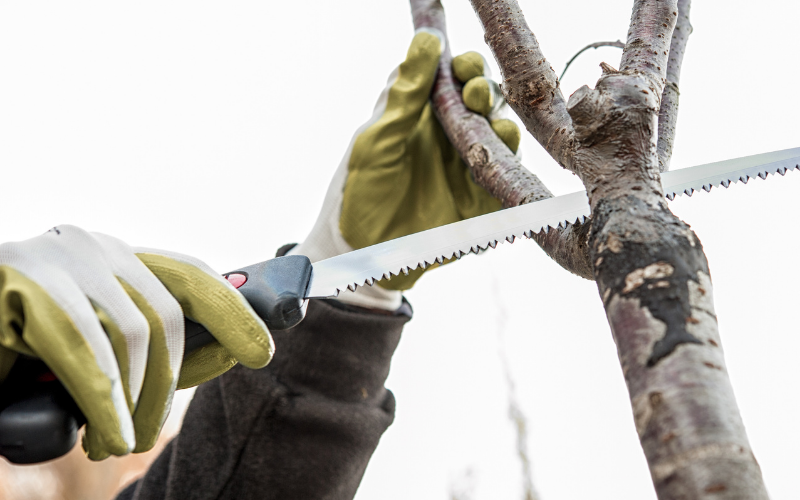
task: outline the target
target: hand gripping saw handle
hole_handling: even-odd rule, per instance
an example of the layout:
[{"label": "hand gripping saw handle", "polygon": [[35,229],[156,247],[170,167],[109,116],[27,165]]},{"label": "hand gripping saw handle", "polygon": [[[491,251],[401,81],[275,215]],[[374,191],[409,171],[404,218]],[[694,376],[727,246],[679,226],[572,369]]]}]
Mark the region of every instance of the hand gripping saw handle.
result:
[{"label": "hand gripping saw handle", "polygon": [[[51,460],[66,454],[75,444],[79,428],[87,421],[64,387],[41,361],[20,355],[8,376],[0,387],[0,454],[14,464],[31,464]],[[312,266],[308,258],[300,255],[292,255],[273,259],[239,269],[224,275],[242,294],[271,330],[285,330],[297,325],[304,317],[307,305],[306,294],[311,278]],[[214,341],[214,337],[201,325],[185,318],[185,337],[184,359],[193,351]]]}]

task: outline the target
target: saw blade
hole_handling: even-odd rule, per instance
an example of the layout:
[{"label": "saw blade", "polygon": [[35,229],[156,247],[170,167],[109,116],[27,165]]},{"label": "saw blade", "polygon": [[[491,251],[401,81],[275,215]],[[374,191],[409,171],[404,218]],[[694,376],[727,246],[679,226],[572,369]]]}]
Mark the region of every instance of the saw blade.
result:
[{"label": "saw blade", "polygon": [[764,179],[770,174],[779,174],[783,176],[787,171],[799,168],[800,158],[800,148],[795,148],[744,157],[666,172],[662,174],[662,184],[667,198],[673,200],[676,195],[686,194],[690,196],[696,191],[703,190],[707,192],[713,187],[722,186],[726,188],[732,183],[742,182],[746,184],[749,179],[759,178]]},{"label": "saw blade", "polygon": [[[585,190],[476,217],[402,237],[314,263],[311,282],[306,295],[310,298],[334,297],[346,290],[354,291],[358,286],[371,285],[376,282],[451,259],[495,247],[501,241],[511,242],[520,237],[530,238],[532,234],[584,221],[591,214]],[[666,197],[671,200],[677,195],[687,194],[720,186],[727,187],[732,183],[744,182],[757,177],[764,179],[770,174],[784,174],[787,170],[800,169],[800,147],[696,166],[664,173],[661,178]]]}]

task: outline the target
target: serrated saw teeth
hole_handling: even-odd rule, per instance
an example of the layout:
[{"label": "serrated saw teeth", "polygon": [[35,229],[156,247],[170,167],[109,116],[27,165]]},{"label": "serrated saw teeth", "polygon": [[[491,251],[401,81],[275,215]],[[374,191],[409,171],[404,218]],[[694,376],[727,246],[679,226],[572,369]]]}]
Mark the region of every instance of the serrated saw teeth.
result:
[{"label": "serrated saw teeth", "polygon": [[[376,282],[418,269],[426,269],[434,263],[442,263],[453,258],[458,259],[470,253],[478,254],[505,241],[512,243],[519,237],[534,238],[534,234],[547,235],[553,229],[565,228],[572,224],[587,222],[590,212],[585,190],[454,223],[443,227],[417,233],[314,263],[308,298],[330,297],[347,290],[354,291],[360,286],[373,286]],[[738,158],[665,173],[661,177],[665,197],[671,201],[684,194],[691,196],[697,191],[709,192],[718,187],[730,188],[730,184],[745,183],[754,178],[766,179],[771,174],[783,175],[788,171],[800,169],[800,147],[742,158]]]}]

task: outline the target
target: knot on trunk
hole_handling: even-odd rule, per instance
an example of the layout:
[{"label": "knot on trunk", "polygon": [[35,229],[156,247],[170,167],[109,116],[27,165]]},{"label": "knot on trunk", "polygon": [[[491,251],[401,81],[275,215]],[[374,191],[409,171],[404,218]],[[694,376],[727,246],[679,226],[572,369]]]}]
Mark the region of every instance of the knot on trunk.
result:
[{"label": "knot on trunk", "polygon": [[592,207],[599,199],[632,194],[646,200],[652,205],[658,205],[663,195],[658,174],[657,146],[658,114],[660,96],[648,90],[648,79],[638,74],[618,72],[602,75],[595,90],[583,85],[568,99],[567,110],[573,121],[575,136],[580,146],[576,155],[576,168],[587,189]]}]

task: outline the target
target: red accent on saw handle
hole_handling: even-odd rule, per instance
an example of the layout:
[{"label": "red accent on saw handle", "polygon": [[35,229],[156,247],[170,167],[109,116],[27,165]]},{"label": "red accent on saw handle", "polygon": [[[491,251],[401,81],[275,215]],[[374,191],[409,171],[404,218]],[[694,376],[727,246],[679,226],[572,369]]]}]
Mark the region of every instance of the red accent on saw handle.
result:
[{"label": "red accent on saw handle", "polygon": [[[64,455],[75,445],[78,430],[86,421],[82,413],[63,386],[43,363],[36,359],[20,356],[6,379],[0,387],[0,454],[13,463],[26,464],[48,461]],[[305,296],[311,278],[312,266],[307,257],[298,255],[274,258],[224,275],[242,294],[271,330],[284,330],[297,325],[304,317],[307,304]],[[215,341],[214,337],[201,325],[186,318],[184,357],[196,349]]]}]

